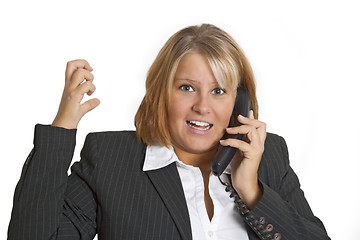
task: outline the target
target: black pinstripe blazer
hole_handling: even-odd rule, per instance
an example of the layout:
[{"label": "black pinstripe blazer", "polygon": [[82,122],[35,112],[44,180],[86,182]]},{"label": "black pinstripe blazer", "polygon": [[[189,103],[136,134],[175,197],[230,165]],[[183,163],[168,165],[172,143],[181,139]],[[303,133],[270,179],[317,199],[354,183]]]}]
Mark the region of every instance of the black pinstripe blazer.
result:
[{"label": "black pinstripe blazer", "polygon": [[[81,161],[73,164],[71,176],[66,175],[72,158],[75,145],[76,131],[41,125],[36,125],[35,129],[34,146],[25,163],[14,196],[13,209],[8,231],[8,239],[93,239],[97,233],[99,239],[191,239],[191,227],[186,203],[182,187],[175,163],[161,169],[146,172],[142,171],[146,145],[138,142],[133,131],[92,133],[88,135],[81,153]],[[265,149],[259,169],[259,179],[263,186],[263,196],[255,208],[250,211],[245,220],[250,240],[259,239],[329,239],[321,221],[314,216],[303,194],[297,177],[289,165],[287,148],[284,139],[274,134],[267,134]]]}]

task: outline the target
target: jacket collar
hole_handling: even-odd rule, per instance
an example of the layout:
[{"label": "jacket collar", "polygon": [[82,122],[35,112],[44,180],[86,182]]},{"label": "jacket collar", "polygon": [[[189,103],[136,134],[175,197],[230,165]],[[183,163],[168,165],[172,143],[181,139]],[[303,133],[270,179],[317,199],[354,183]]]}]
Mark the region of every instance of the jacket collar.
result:
[{"label": "jacket collar", "polygon": [[158,193],[168,210],[178,229],[182,239],[192,239],[190,219],[188,211],[185,197],[180,178],[177,168],[176,163],[178,159],[172,148],[167,148],[163,146],[148,146],[146,150],[145,161],[144,160],[143,170],[148,176]]}]

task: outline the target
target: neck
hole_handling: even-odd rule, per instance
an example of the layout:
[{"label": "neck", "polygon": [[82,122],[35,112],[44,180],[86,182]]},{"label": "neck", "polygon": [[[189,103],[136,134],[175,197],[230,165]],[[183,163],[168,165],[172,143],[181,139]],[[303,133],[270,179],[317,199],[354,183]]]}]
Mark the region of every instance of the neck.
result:
[{"label": "neck", "polygon": [[206,173],[210,173],[210,170],[213,157],[215,154],[217,150],[216,148],[210,150],[210,151],[202,153],[190,153],[183,150],[179,148],[174,146],[174,150],[179,160],[188,165],[194,166],[195,167],[199,167],[203,174]]}]

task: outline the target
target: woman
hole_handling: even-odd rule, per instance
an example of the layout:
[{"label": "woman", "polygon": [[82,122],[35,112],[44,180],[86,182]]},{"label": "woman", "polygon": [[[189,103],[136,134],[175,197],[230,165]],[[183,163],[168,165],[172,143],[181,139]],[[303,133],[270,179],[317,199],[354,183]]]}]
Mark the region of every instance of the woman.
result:
[{"label": "woman", "polygon": [[[58,113],[51,126],[37,125],[35,129],[34,148],[25,163],[21,178],[15,192],[13,210],[9,228],[9,239],[93,239],[96,233],[100,239],[329,239],[320,220],[313,215],[300,187],[298,180],[289,163],[285,141],[277,135],[267,134],[265,124],[257,120],[258,112],[253,73],[247,59],[237,44],[227,33],[212,25],[204,24],[183,29],[172,36],[160,51],[149,71],[146,82],[146,93],[135,117],[136,131],[91,133],[87,136],[81,155],[81,161],[73,164],[71,176],[66,175],[74,151],[76,129],[81,117],[100,103],[99,99],[91,99],[84,103],[80,103],[85,93],[90,95],[95,91],[91,66],[84,60],[77,60],[67,63],[65,86]],[[211,173],[210,166],[219,145],[234,147],[238,150],[231,164],[220,179],[237,199],[234,203],[220,181]],[[227,128],[234,105],[236,90],[240,85],[246,87],[249,92],[251,109],[249,118],[239,115],[237,120],[244,125],[237,127]],[[247,141],[223,138],[225,132],[231,134],[246,134]],[[231,173],[231,178],[225,176]]]}]

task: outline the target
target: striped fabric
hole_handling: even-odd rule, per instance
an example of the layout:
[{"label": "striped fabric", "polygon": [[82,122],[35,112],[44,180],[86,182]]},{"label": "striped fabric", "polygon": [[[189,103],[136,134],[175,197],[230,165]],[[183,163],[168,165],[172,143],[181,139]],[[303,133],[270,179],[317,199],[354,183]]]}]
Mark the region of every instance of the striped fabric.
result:
[{"label": "striped fabric", "polygon": [[[70,130],[37,124],[35,128],[34,147],[24,165],[20,179],[15,191],[13,209],[8,232],[8,239],[93,239],[97,233],[99,239],[191,239],[191,227],[183,190],[175,164],[153,171],[143,172],[142,168],[146,146],[138,142],[133,131],[92,133],[88,135],[81,153],[81,161],[73,164],[71,176],[66,175],[72,158],[75,146],[76,130]],[[300,187],[297,177],[289,166],[287,148],[284,140],[276,135],[268,134],[263,157],[259,170],[259,178],[263,186],[263,197],[251,213],[253,217],[246,223],[250,224],[259,220],[272,239],[329,239],[320,220],[313,215]],[[250,240],[262,239],[249,228],[248,232]]]}]

